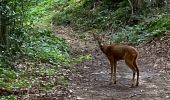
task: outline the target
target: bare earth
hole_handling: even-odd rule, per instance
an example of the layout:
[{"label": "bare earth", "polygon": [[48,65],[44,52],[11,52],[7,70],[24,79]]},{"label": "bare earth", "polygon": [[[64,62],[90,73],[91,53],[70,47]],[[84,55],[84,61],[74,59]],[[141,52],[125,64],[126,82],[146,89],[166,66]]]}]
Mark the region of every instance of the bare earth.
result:
[{"label": "bare earth", "polygon": [[[131,88],[130,85],[131,85],[132,71],[125,65],[124,61],[119,61],[117,67],[117,84],[109,85],[110,79],[110,66],[108,61],[106,57],[102,53],[97,46],[91,35],[89,34],[86,35],[84,40],[80,40],[73,36],[64,34],[57,31],[57,35],[66,39],[68,43],[70,43],[72,47],[71,53],[74,58],[82,54],[91,54],[93,60],[87,60],[77,64],[73,67],[76,69],[71,72],[69,89],[72,93],[73,96],[71,100],[170,100],[170,44],[170,31],[160,38],[156,38],[146,43],[142,43],[136,47],[138,49],[140,56],[138,60],[138,64],[140,72],[140,78],[138,87]],[[68,34],[70,33],[72,32],[68,32]]]}]

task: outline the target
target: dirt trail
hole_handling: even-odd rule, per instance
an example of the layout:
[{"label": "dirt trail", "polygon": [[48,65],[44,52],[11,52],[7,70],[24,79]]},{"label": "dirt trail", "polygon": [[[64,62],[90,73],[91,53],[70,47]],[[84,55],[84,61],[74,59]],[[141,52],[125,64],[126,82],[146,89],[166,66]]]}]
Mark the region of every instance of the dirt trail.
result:
[{"label": "dirt trail", "polygon": [[66,39],[68,43],[70,43],[72,47],[72,56],[75,57],[78,55],[85,54],[91,54],[93,58],[92,60],[87,60],[75,65],[76,71],[72,72],[71,78],[70,79],[71,83],[69,87],[70,90],[72,90],[73,96],[73,100],[170,100],[170,62],[168,58],[170,54],[170,52],[168,52],[170,45],[170,32],[167,32],[165,36],[161,38],[158,38],[153,40],[148,43],[143,44],[137,47],[139,51],[140,56],[138,60],[138,62],[140,73],[140,78],[139,85],[138,87],[130,88],[130,86],[132,75],[132,71],[125,65],[124,61],[119,61],[117,67],[118,67],[117,72],[117,84],[115,84],[109,85],[110,73],[110,67],[109,63],[107,59],[98,48],[93,40],[91,35],[89,34],[86,35],[86,39],[82,41],[73,36],[68,34],[71,34],[71,32],[67,32],[67,34],[61,33],[60,34],[57,30],[57,35]]}]

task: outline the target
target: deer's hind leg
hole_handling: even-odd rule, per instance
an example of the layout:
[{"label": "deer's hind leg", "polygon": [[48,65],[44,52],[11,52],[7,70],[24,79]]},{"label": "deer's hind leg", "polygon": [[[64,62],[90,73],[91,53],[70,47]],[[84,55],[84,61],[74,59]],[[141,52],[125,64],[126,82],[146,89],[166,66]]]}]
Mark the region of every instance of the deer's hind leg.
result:
[{"label": "deer's hind leg", "polygon": [[125,62],[132,71],[133,71],[132,84],[131,86],[133,87],[135,82],[135,76],[137,71],[135,66],[134,66],[133,62],[129,60],[125,60]]},{"label": "deer's hind leg", "polygon": [[136,59],[133,63],[134,67],[135,66],[137,74],[137,77],[136,86],[140,85],[139,84],[139,71],[138,67],[136,63]]}]

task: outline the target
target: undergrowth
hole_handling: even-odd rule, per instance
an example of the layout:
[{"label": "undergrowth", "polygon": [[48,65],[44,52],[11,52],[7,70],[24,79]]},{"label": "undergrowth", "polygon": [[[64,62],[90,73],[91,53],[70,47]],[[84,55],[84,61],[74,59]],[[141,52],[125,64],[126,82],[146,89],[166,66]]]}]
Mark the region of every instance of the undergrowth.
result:
[{"label": "undergrowth", "polygon": [[113,41],[117,43],[124,42],[131,44],[136,44],[140,43],[144,41],[148,41],[146,40],[163,35],[165,31],[170,29],[170,14],[163,14],[161,15],[160,15],[151,20],[149,21],[151,22],[144,22],[138,25],[136,25],[132,27],[127,26],[127,27],[124,28],[120,31],[116,33],[113,33],[112,36]]},{"label": "undergrowth", "polygon": [[[28,34],[27,37],[28,37],[22,45],[20,49],[21,49],[22,55],[19,59],[15,60],[14,64],[14,68],[11,68],[7,66],[1,65],[0,66],[0,88],[2,88],[8,90],[18,90],[22,89],[38,87],[41,91],[45,92],[50,90],[54,87],[58,85],[67,86],[68,82],[64,75],[58,75],[60,74],[59,69],[64,68],[68,69],[69,67],[69,62],[71,61],[68,52],[69,52],[68,47],[64,40],[56,37],[48,30],[40,29],[35,29],[37,30],[32,30],[32,33]],[[15,96],[4,96],[0,98],[6,100],[10,98],[15,98],[16,100]],[[45,78],[46,76],[46,80],[41,79],[44,77]]]},{"label": "undergrowth", "polygon": [[61,39],[55,36],[48,30],[39,29],[35,29],[37,30],[31,34],[29,34],[27,42],[25,42],[22,46],[22,50],[24,54],[24,55],[32,57],[31,59],[36,59],[38,58],[44,61],[49,62],[53,62],[58,64],[62,64],[70,62],[69,61],[68,46],[65,42],[64,39]]},{"label": "undergrowth", "polygon": [[97,32],[103,32],[105,31],[111,33],[113,42],[127,42],[130,44],[136,44],[154,37],[162,35],[166,30],[170,29],[169,26],[170,22],[169,21],[169,4],[166,5],[162,7],[156,7],[149,5],[145,4],[147,6],[137,12],[136,11],[134,15],[131,15],[131,10],[128,3],[128,0],[118,1],[114,2],[114,3],[110,0],[104,1],[100,1],[94,8],[93,3],[94,5],[93,1],[89,0],[74,1],[74,0],[67,1],[63,0],[68,3],[62,4],[62,5],[61,9],[56,8],[57,12],[56,13],[52,18],[53,21],[55,25],[60,26],[71,26],[74,30],[80,34],[81,34],[85,31],[94,30],[94,29],[99,31]]},{"label": "undergrowth", "polygon": [[[46,92],[50,90],[54,87],[58,85],[66,86],[68,85],[68,81],[67,80],[63,74],[61,74],[60,69],[63,68],[68,69],[70,66],[69,48],[68,44],[65,43],[64,39],[59,38],[54,35],[50,29],[51,18],[49,17],[53,16],[53,6],[54,8],[57,1],[55,0],[46,0],[44,1],[40,1],[39,0],[38,5],[30,6],[29,12],[28,13],[29,19],[24,19],[24,25],[27,27],[23,27],[22,31],[23,33],[23,37],[19,38],[15,36],[15,32],[11,34],[10,39],[10,41],[12,45],[9,49],[10,50],[3,51],[1,52],[0,57],[0,89],[10,90],[11,92],[12,90],[29,89],[34,90],[34,88],[39,88],[39,90],[41,90],[46,93]],[[0,99],[7,100],[14,100],[18,98],[15,96],[2,96]],[[11,64],[6,64],[6,62],[8,62]],[[17,51],[15,47],[19,47],[17,49]],[[16,32],[16,34],[20,34],[18,33]],[[13,44],[12,40],[14,40]]]},{"label": "undergrowth", "polygon": [[[92,57],[89,55],[82,55],[78,58],[70,59],[69,54],[69,46],[65,43],[64,39],[59,38],[53,35],[52,31],[48,31],[51,29],[51,24],[58,26],[70,26],[77,34],[82,34],[90,30],[99,30],[96,32],[107,32],[111,33],[112,41],[119,43],[122,42],[127,42],[130,44],[137,44],[143,41],[159,36],[163,35],[165,31],[170,29],[170,15],[168,10],[162,8],[144,9],[140,12],[135,12],[135,14],[131,16],[131,10],[128,3],[128,0],[119,1],[119,0],[114,3],[110,0],[106,0],[99,2],[94,8],[93,0],[46,0],[44,1],[39,1],[36,6],[31,6],[28,13],[29,19],[25,20],[24,25],[27,25],[31,27],[24,34],[24,38],[18,40],[15,35],[10,37],[11,42],[13,40],[17,41],[16,46],[19,45],[17,49],[20,49],[17,51],[13,50],[14,45],[7,51],[2,51],[0,57],[3,58],[0,63],[0,88],[5,88],[9,90],[25,88],[29,88],[38,87],[45,92],[49,90],[58,85],[62,85],[67,86],[68,82],[64,75],[60,74],[60,68],[68,69],[70,62],[75,61],[89,60]],[[7,65],[3,64],[5,60],[11,61],[13,66],[12,68]],[[14,100],[16,98],[14,96],[8,97],[4,96],[0,98],[4,100],[10,99]],[[1,55],[5,52],[5,56]],[[46,79],[42,78],[46,77]]]},{"label": "undergrowth", "polygon": [[[109,28],[115,26],[113,27],[117,28],[125,24],[126,19],[128,19],[129,13],[127,12],[130,12],[130,8],[126,6],[127,7],[122,7],[123,6],[127,5],[127,3],[126,1],[119,4],[118,3],[118,7],[110,6],[104,3],[102,3],[94,9],[93,8],[93,1],[89,0],[82,0],[78,2],[72,0],[66,2],[68,3],[64,4],[63,8],[57,9],[56,7],[57,12],[56,13],[53,17],[52,19],[55,25],[71,26],[75,31],[80,31],[78,32],[87,31],[93,29],[105,30]],[[121,7],[123,8],[117,8],[120,7]],[[114,11],[116,12],[113,12]],[[118,25],[115,25],[116,24]]]}]

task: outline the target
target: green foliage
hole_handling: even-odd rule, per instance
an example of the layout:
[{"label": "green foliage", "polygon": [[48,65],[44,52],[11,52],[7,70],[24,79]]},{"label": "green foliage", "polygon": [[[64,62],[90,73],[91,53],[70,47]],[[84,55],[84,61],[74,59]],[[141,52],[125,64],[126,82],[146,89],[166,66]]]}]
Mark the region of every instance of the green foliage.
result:
[{"label": "green foliage", "polygon": [[36,59],[38,58],[44,61],[50,62],[54,62],[59,64],[63,64],[69,62],[68,46],[66,44],[63,39],[58,38],[53,35],[52,34],[51,32],[47,30],[40,29],[35,31],[37,33],[28,34],[31,36],[28,36],[28,40],[22,45],[22,50],[24,54],[34,58],[31,59]]},{"label": "green foliage", "polygon": [[154,21],[150,23],[148,27],[147,27],[150,32],[155,31],[155,30],[159,32],[160,30],[160,32],[163,31],[170,29],[170,14],[166,14],[164,15],[159,15]]},{"label": "green foliage", "polygon": [[11,80],[9,79],[15,79],[16,77],[15,71],[14,71],[10,69],[5,68],[7,69],[4,68],[0,68],[0,74],[1,72],[0,76],[1,80],[3,80],[7,82]]},{"label": "green foliage", "polygon": [[[0,9],[3,8],[4,16],[8,19],[10,19],[6,21],[9,22],[7,26],[8,28],[6,35],[7,44],[1,44],[0,61],[0,88],[4,88],[7,89],[12,90],[31,87],[31,86],[36,84],[45,91],[52,88],[58,84],[63,85],[69,84],[63,75],[59,75],[58,71],[60,67],[64,67],[69,64],[70,60],[68,52],[68,46],[63,39],[57,38],[49,29],[51,16],[55,13],[53,13],[55,6],[60,0],[42,0],[38,1],[32,0],[17,0],[13,1],[9,0],[4,3],[3,7],[0,4]],[[0,98],[0,99],[5,100],[13,100],[16,98],[13,96],[4,96]],[[43,80],[42,76],[50,79],[47,80]],[[50,77],[59,78],[57,79],[53,79],[49,78]],[[61,3],[65,3],[63,0]]]},{"label": "green foliage", "polygon": [[[53,15],[53,13],[55,4],[59,2],[58,0],[52,0],[38,1],[28,0],[25,2],[20,2],[20,0],[13,1],[9,0],[10,1],[3,2],[1,6],[4,15],[8,20],[7,20],[9,28],[5,38],[6,38],[7,42],[6,44],[1,44],[2,49],[0,54],[1,58],[0,59],[2,65],[3,63],[3,66],[13,66],[14,62],[18,59],[27,54],[33,57],[31,58],[37,57],[46,61],[48,58],[48,61],[53,60],[60,63],[63,62],[67,61],[66,55],[68,58],[68,54],[66,49],[67,47],[64,42],[64,40],[57,38],[56,40],[54,36],[48,34],[52,34],[51,32],[46,30],[42,30],[41,28],[47,28],[49,27],[50,22],[44,23],[43,22],[48,20],[49,22],[50,17],[48,17]],[[41,23],[42,23],[46,26],[47,24],[49,26],[48,27],[43,27]],[[38,27],[38,31],[36,30],[37,28],[35,27]],[[64,3],[63,1],[60,3]]]},{"label": "green foliage", "polygon": [[118,43],[122,42],[123,43],[136,44],[144,40],[145,40],[145,38],[148,33],[143,32],[142,30],[142,26],[136,26],[134,27],[127,27],[116,33],[112,34],[112,38],[114,42]]},{"label": "green foliage", "polygon": [[[26,17],[25,16],[27,6],[27,3],[23,4],[24,3],[19,1],[21,0],[14,0],[16,1],[8,0],[0,0],[2,1],[0,7],[1,16],[2,16],[0,20],[1,22],[1,34],[4,34],[4,36],[0,38],[2,39],[3,37],[3,41],[4,42],[0,41],[0,50],[3,52],[0,52],[1,59],[0,57],[1,64],[3,64],[5,66],[11,66],[13,62],[16,58],[17,59],[19,55],[20,49],[19,49],[22,44],[24,36],[25,29],[23,27],[23,22]],[[25,12],[22,11],[25,10]]]},{"label": "green foliage", "polygon": [[113,33],[113,41],[118,42],[127,42],[131,44],[136,44],[153,37],[155,36],[159,36],[160,35],[169,28],[169,22],[168,7],[163,7],[157,8],[147,5],[151,2],[146,2],[143,4],[147,7],[145,7],[137,11],[136,11],[134,15],[131,15],[131,9],[129,6],[129,2],[126,0],[120,1],[114,1],[114,3],[113,4],[113,0],[108,0],[100,1],[93,9],[93,5],[94,1],[88,0],[83,0],[78,2],[74,2],[74,0],[69,0],[71,1],[65,1],[68,2],[64,4],[60,4],[62,5],[60,9],[59,10],[58,8],[56,13],[53,17],[54,24],[58,25],[71,26],[74,30],[79,32],[92,30],[96,29],[100,31],[110,30],[110,29],[115,31],[118,33]]},{"label": "green foliage", "polygon": [[36,6],[32,6],[29,10],[28,16],[30,16],[28,20],[30,21],[28,22],[32,22],[28,24],[32,25],[36,25],[38,27],[43,27],[47,28],[51,25],[49,25],[51,22],[51,18],[53,15],[55,10],[54,8],[58,2],[58,0],[47,0],[43,1],[39,1]]},{"label": "green foliage", "polygon": [[11,95],[12,96],[2,96],[0,99],[3,100],[16,100],[15,96]]},{"label": "green foliage", "polygon": [[[70,25],[74,30],[81,31],[85,31],[90,30],[95,28],[96,29],[105,30],[109,28],[110,26],[117,27],[122,26],[125,22],[125,20],[124,21],[120,19],[126,19],[127,19],[129,14],[128,13],[130,9],[128,7],[122,8],[115,7],[113,6],[111,10],[109,6],[108,8],[108,2],[102,2],[101,6],[97,6],[95,9],[91,9],[93,8],[93,2],[90,0],[84,0],[77,2],[72,2],[75,0],[71,0],[64,4],[65,6],[61,9],[57,9],[57,11],[55,15],[53,16],[53,20],[54,24],[59,25]],[[121,2],[120,4],[118,3],[119,6],[125,6],[124,1],[123,3]],[[115,10],[115,12],[111,11],[114,10]],[[120,20],[122,21],[117,21]],[[116,24],[118,25],[115,25]]]},{"label": "green foliage", "polygon": [[[63,85],[67,86],[68,82],[64,76],[59,71],[60,67],[64,67],[72,61],[80,61],[87,60],[91,59],[91,55],[83,55],[78,58],[72,59],[69,58],[68,50],[69,46],[65,43],[64,39],[61,39],[54,36],[51,31],[48,30],[52,22],[56,25],[71,26],[74,30],[79,32],[92,30],[95,29],[101,31],[111,30],[113,42],[127,42],[130,44],[136,44],[153,37],[161,35],[166,30],[170,29],[170,16],[168,12],[159,12],[158,8],[155,12],[155,8],[153,8],[154,14],[149,12],[147,8],[147,12],[141,10],[141,14],[131,15],[131,10],[127,0],[102,0],[94,7],[94,0],[38,0],[40,1],[32,0],[4,0],[0,8],[3,16],[6,20],[7,33],[5,35],[6,44],[1,44],[0,61],[0,87],[6,88],[10,90],[34,86],[36,84],[40,88],[45,91],[47,91],[57,85]],[[3,100],[11,99],[9,100],[13,100],[16,98],[13,96],[4,96],[0,98]],[[134,19],[140,21],[134,24]],[[9,66],[13,66],[13,68],[9,68]],[[22,65],[19,67],[17,66]]]},{"label": "green foliage", "polygon": [[0,88],[5,88],[10,89],[8,90],[15,89],[21,87],[28,86],[29,82],[30,83],[28,79],[27,78],[23,78],[19,79],[17,77],[21,74],[11,69],[7,68],[0,68],[0,73],[1,71],[0,78]]},{"label": "green foliage", "polygon": [[155,37],[162,35],[165,31],[170,29],[170,15],[168,14],[163,14],[149,20],[151,22],[144,23],[146,22],[139,24],[141,25],[136,25],[132,27],[126,27],[124,28],[120,31],[116,33],[113,33],[112,36],[113,41],[118,43],[122,42],[126,42],[130,44],[137,44],[141,42],[150,38]]}]

